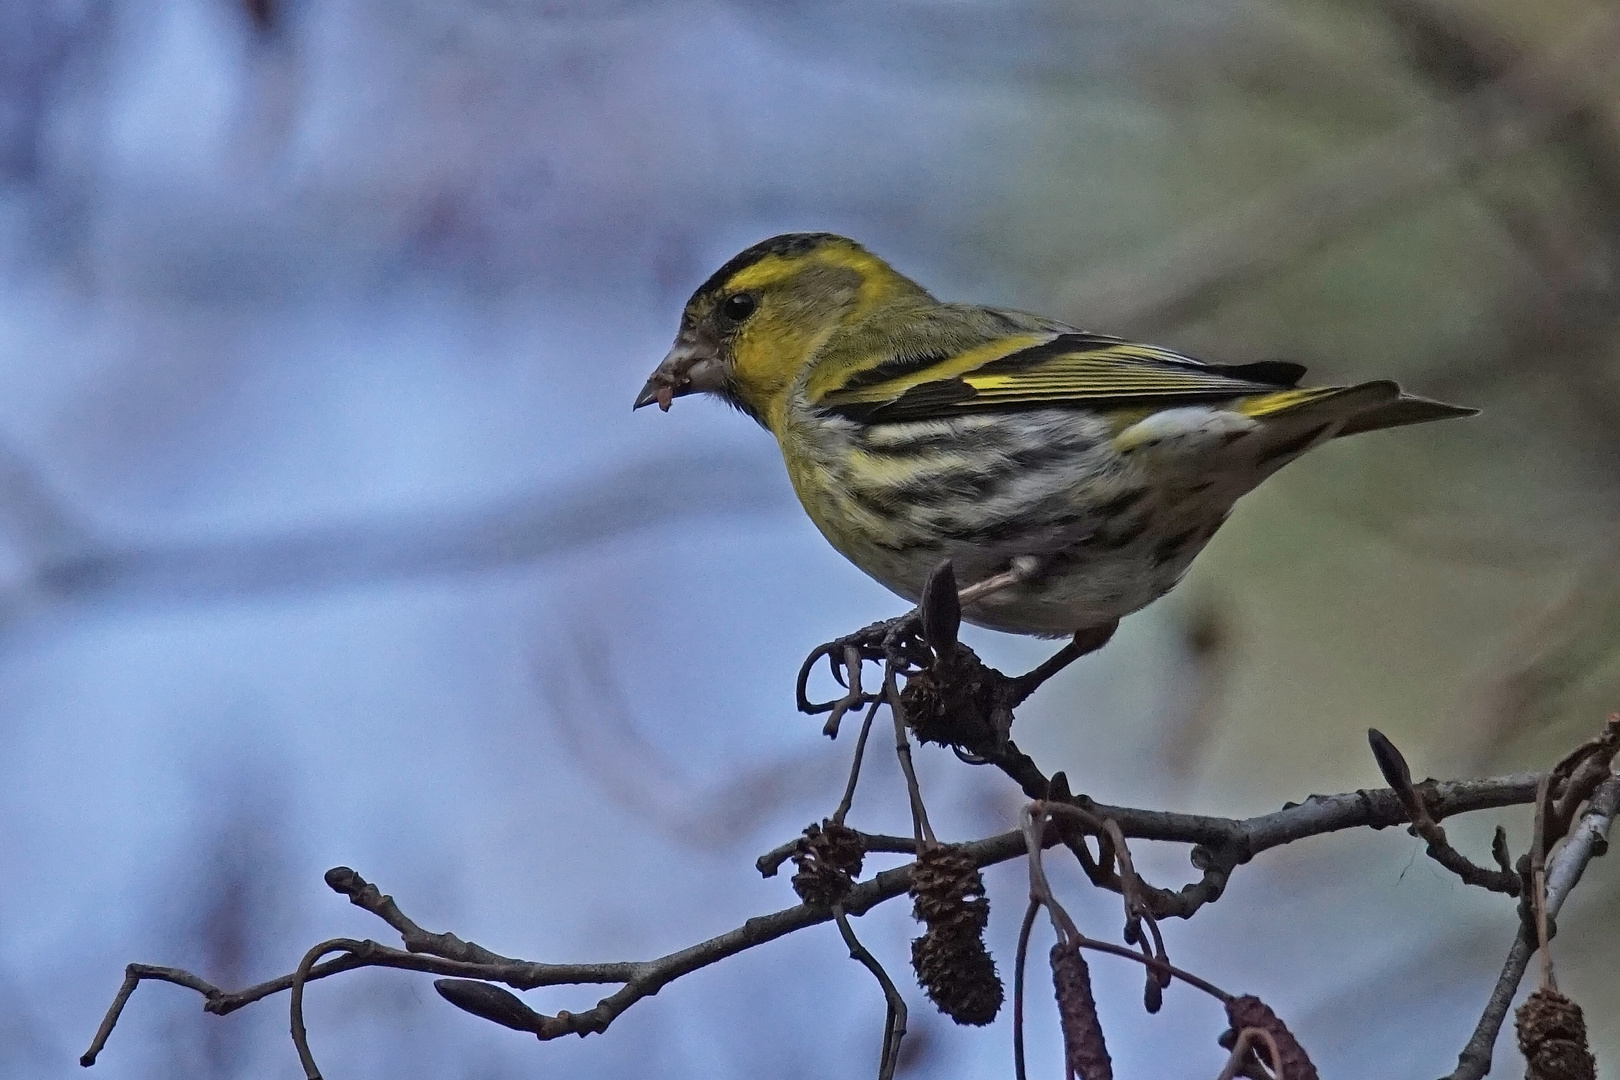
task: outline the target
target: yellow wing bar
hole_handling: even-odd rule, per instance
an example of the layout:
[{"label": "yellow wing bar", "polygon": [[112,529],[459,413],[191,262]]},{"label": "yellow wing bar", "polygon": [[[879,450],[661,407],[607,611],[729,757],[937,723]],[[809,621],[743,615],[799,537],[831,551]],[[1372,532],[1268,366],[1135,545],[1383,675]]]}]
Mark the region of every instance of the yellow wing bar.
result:
[{"label": "yellow wing bar", "polygon": [[1276,361],[1231,366],[1207,365],[1170,350],[1087,333],[1067,333],[995,356],[989,348],[977,349],[921,367],[915,364],[896,379],[879,380],[868,377],[827,392],[819,401],[824,408],[867,422],[925,419],[977,411],[1071,404],[1095,409],[1224,400],[1262,394],[1280,397],[1279,390],[1306,398],[1312,391],[1291,389],[1305,370],[1299,365]]}]

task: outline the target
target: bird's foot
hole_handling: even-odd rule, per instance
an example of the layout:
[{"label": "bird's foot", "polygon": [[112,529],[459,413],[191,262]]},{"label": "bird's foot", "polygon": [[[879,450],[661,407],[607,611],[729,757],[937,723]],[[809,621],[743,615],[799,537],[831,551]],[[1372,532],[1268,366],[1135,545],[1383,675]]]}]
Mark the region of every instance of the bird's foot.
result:
[{"label": "bird's foot", "polygon": [[[959,589],[951,562],[946,559],[927,576],[917,609],[817,646],[802,665],[797,684],[797,707],[806,714],[829,714],[823,732],[834,737],[846,712],[878,701],[884,692],[865,690],[861,670],[868,661],[885,664],[885,682],[891,674],[905,681],[899,702],[907,723],[920,739],[951,746],[966,760],[987,760],[1007,747],[1014,709],[1069,663],[1105,645],[1117,628],[1117,621],[1080,631],[1051,658],[1021,676],[1011,677],[983,664],[973,651],[958,641],[963,604],[1025,580],[1037,569],[1035,563],[1017,564],[1004,573]],[[812,702],[807,695],[808,677],[822,659],[846,694],[825,702]]]},{"label": "bird's foot", "polygon": [[[796,686],[797,707],[801,712],[812,715],[829,713],[823,732],[830,737],[836,737],[843,716],[850,710],[876,701],[883,693],[881,684],[874,693],[863,687],[863,667],[869,661],[883,664],[899,676],[907,677],[931,664],[935,658],[919,635],[922,625],[920,613],[915,609],[905,615],[871,624],[853,633],[819,645],[808,656],[801,667]],[[808,680],[816,665],[825,658],[830,672],[847,693],[826,702],[811,701],[807,692]]]},{"label": "bird's foot", "polygon": [[[829,713],[823,733],[835,738],[842,718],[849,710],[877,700],[879,694],[863,690],[862,667],[868,661],[885,664],[886,672],[908,680],[938,664],[940,657],[954,652],[961,619],[961,607],[952,564],[946,559],[929,574],[919,606],[900,616],[870,624],[855,632],[816,646],[801,666],[796,691],[798,710],[808,714]],[[826,702],[811,701],[807,692],[808,677],[824,658],[834,679],[847,691],[844,695]]]}]

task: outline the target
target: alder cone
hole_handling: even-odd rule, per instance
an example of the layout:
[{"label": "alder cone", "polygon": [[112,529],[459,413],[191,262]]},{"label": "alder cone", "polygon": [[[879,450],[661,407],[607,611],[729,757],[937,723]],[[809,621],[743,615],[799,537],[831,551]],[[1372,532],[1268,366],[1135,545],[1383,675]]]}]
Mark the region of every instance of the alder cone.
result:
[{"label": "alder cone", "polygon": [[985,1026],[995,1019],[1003,1000],[1004,992],[993,959],[977,936],[944,934],[928,932],[912,941],[912,962],[919,984],[937,1007],[960,1026]]},{"label": "alder cone", "polygon": [[919,855],[912,873],[913,916],[926,927],[926,932],[912,942],[912,964],[919,984],[937,1007],[959,1024],[978,1027],[994,1020],[1004,999],[1004,989],[982,937],[989,915],[989,905],[978,869],[960,847],[945,845],[928,848]]},{"label": "alder cone", "polygon": [[937,845],[924,851],[917,859],[909,892],[913,900],[913,917],[932,929],[948,929],[978,935],[988,924],[989,903],[984,891],[982,877],[970,857],[958,845]]},{"label": "alder cone", "polygon": [[1596,1062],[1588,1047],[1586,1026],[1580,1006],[1555,989],[1543,989],[1532,992],[1516,1012],[1516,1028],[1519,1047],[1526,1060],[1526,1080],[1596,1080]]},{"label": "alder cone", "polygon": [[792,887],[803,902],[815,907],[830,908],[844,899],[853,887],[853,879],[862,871],[865,849],[859,833],[841,824],[826,820],[821,824],[807,827],[791,858],[797,869],[791,880]]},{"label": "alder cone", "polygon": [[901,692],[902,709],[907,724],[920,741],[948,746],[977,745],[993,733],[989,719],[992,704],[990,672],[971,649],[957,642],[951,649],[940,654],[931,668],[909,676]]}]

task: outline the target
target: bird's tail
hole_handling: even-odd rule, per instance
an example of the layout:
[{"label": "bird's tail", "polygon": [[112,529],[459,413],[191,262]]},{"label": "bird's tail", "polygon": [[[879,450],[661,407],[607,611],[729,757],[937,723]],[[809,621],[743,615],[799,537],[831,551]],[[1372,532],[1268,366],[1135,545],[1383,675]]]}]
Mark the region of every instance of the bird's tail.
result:
[{"label": "bird's tail", "polygon": [[1381,380],[1345,387],[1316,387],[1291,389],[1247,399],[1240,410],[1251,417],[1284,422],[1288,428],[1303,423],[1312,426],[1338,423],[1334,437],[1442,419],[1475,415],[1479,411],[1405,393],[1393,381]]},{"label": "bird's tail", "polygon": [[1340,436],[1437,420],[1478,415],[1479,409],[1455,405],[1398,391],[1398,395],[1395,399],[1352,415],[1336,435]]}]

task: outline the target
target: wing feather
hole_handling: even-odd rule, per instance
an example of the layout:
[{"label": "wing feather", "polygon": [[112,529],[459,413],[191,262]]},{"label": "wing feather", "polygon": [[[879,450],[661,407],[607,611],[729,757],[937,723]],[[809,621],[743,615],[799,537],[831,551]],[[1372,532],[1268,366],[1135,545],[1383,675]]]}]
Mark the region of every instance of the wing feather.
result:
[{"label": "wing feather", "polygon": [[861,370],[819,396],[818,403],[824,409],[868,423],[926,419],[983,411],[1071,405],[1097,409],[1219,401],[1292,389],[1305,370],[1300,365],[1278,361],[1241,365],[1209,365],[1164,348],[1083,332],[1065,332],[1030,345],[1026,336],[1011,351],[982,347],[927,365],[890,365],[894,377],[886,379],[884,362]]}]

